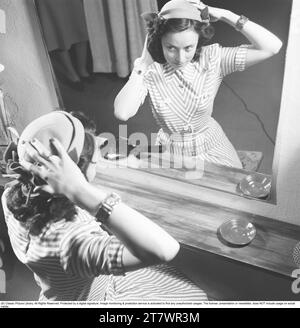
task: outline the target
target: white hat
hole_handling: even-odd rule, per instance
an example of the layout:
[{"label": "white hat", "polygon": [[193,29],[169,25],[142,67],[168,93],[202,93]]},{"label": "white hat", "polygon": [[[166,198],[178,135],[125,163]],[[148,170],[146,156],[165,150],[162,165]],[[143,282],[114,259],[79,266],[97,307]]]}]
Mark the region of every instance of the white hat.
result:
[{"label": "white hat", "polygon": [[34,138],[38,139],[47,149],[51,151],[49,141],[53,137],[59,140],[69,155],[75,163],[78,163],[81,153],[83,149],[85,134],[84,128],[81,122],[70,114],[63,111],[54,111],[38,118],[33,121],[25,128],[20,137],[17,149],[19,160],[26,159],[26,146],[23,141],[30,141]]},{"label": "white hat", "polygon": [[209,20],[208,7],[204,5],[204,4],[200,2],[203,7],[203,9],[202,10],[198,9],[195,5],[186,0],[171,0],[164,5],[159,13],[159,16],[164,18],[165,19],[183,18],[195,20],[202,22],[209,22]]}]

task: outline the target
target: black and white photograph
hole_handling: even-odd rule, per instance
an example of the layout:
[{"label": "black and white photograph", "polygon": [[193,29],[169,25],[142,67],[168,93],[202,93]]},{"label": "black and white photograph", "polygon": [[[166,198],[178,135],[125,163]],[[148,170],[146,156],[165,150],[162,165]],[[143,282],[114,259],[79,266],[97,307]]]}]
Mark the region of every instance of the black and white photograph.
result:
[{"label": "black and white photograph", "polygon": [[0,307],[95,307],[108,309],[99,319],[99,323],[132,324],[140,319],[143,323],[170,322],[199,322],[201,315],[187,312],[164,318],[145,312],[143,317],[110,315],[109,307],[175,308],[181,306],[193,308],[230,307],[300,307],[300,71],[300,1],[294,0],[0,0],[0,166],[1,170],[0,243]]}]

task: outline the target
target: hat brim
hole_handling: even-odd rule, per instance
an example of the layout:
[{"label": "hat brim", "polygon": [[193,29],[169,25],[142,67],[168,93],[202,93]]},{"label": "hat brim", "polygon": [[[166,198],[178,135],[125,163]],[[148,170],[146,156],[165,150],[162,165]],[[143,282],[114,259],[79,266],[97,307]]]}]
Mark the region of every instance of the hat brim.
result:
[{"label": "hat brim", "polygon": [[25,128],[20,137],[17,150],[19,158],[19,160],[30,160],[27,155],[26,150],[26,145],[23,141],[28,142],[35,138],[41,142],[49,151],[51,151],[49,142],[52,137],[58,139],[71,158],[77,164],[83,149],[84,141],[84,128],[81,122],[76,118],[66,112],[60,111],[55,111],[42,116],[33,121]]},{"label": "hat brim", "polygon": [[159,16],[164,18],[165,19],[188,19],[195,20],[200,22],[207,23],[209,22],[209,17],[204,19],[203,18],[201,14],[201,10],[196,7],[196,6],[185,0],[172,0],[168,2],[162,7],[162,8],[159,14]]}]

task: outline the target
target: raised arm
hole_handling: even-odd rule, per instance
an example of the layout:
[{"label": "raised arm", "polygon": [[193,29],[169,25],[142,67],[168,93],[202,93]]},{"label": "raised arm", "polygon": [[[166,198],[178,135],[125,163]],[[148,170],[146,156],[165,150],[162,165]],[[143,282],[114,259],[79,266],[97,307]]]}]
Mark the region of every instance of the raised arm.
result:
[{"label": "raised arm", "polygon": [[[126,271],[138,268],[146,265],[173,260],[179,250],[179,243],[160,227],[138,212],[121,202],[121,203],[115,206],[105,225],[125,246],[123,254],[123,264]],[[28,155],[36,162],[42,165],[37,166],[28,162],[20,162],[24,167],[48,182],[48,184],[41,189],[51,193],[63,194],[79,206],[90,212],[93,216],[97,212],[101,203],[108,194],[105,190],[96,187],[87,182],[79,168],[71,159],[58,141],[55,138],[52,144],[56,150],[57,156],[53,155],[49,156],[49,152],[42,145],[35,141],[35,148],[28,144]],[[38,153],[36,149],[40,149]]]},{"label": "raised arm", "polygon": [[[282,46],[282,42],[279,38],[269,31],[263,27],[255,23],[249,19],[242,27],[240,31],[250,42],[252,46],[249,47],[247,54],[246,63],[246,67],[253,65],[262,61],[278,53]],[[240,16],[228,10],[208,6],[211,21],[216,21],[220,20],[225,22],[235,28],[237,27],[237,23],[240,17]],[[203,3],[197,0],[187,0],[197,6],[202,11],[205,6]]]},{"label": "raised arm", "polygon": [[154,62],[147,48],[147,36],[146,38],[143,50],[141,57],[136,59],[133,71],[128,81],[118,94],[115,99],[114,104],[114,113],[117,119],[125,121],[134,116],[143,102],[147,94],[147,89],[144,83],[144,76],[149,66]]},{"label": "raised arm", "polygon": [[[281,40],[272,33],[263,27],[249,20],[245,24],[240,31],[251,43],[253,46],[248,49],[246,61],[246,68],[250,66],[260,62],[276,54],[281,50],[282,44]],[[240,16],[228,10],[223,10],[222,13],[221,20],[225,22],[234,27],[235,27],[238,20]]]}]

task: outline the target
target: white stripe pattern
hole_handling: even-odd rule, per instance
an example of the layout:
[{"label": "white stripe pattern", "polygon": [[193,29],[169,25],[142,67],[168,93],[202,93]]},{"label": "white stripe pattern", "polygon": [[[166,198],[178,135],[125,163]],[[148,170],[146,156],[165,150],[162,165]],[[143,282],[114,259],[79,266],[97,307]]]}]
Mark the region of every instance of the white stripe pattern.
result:
[{"label": "white stripe pattern", "polygon": [[140,301],[202,301],[207,300],[207,296],[205,292],[179,272],[177,268],[163,264],[138,270],[138,271],[127,273],[125,277],[114,276],[113,278],[114,284],[110,285],[111,287],[107,296],[107,300]]},{"label": "white stripe pattern", "polygon": [[167,63],[162,65],[155,62],[150,66],[145,75],[143,83],[139,91],[142,103],[149,91],[153,114],[160,128],[158,135],[157,144],[163,144],[173,153],[186,156],[192,156],[207,160],[215,163],[243,168],[235,150],[221,128],[211,117],[213,109],[214,100],[223,78],[227,75],[237,71],[241,71],[245,69],[248,45],[243,45],[236,47],[223,47],[218,44],[213,44],[202,48],[199,61],[189,63],[181,70],[176,70]]},{"label": "white stripe pattern", "polygon": [[78,207],[78,214],[73,221],[62,221],[49,223],[38,236],[31,236],[23,223],[17,221],[7,207],[7,195],[10,190],[6,189],[2,196],[2,204],[11,244],[18,259],[33,271],[36,282],[41,288],[39,301],[102,301],[133,300],[137,301],[148,300],[166,301],[167,300],[190,301],[207,299],[204,292],[174,268],[166,265],[153,266],[125,274],[122,261],[124,247],[119,240],[105,232],[90,214]]}]

